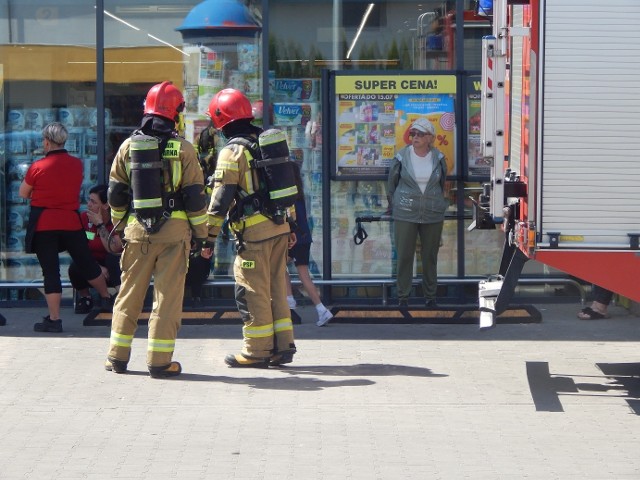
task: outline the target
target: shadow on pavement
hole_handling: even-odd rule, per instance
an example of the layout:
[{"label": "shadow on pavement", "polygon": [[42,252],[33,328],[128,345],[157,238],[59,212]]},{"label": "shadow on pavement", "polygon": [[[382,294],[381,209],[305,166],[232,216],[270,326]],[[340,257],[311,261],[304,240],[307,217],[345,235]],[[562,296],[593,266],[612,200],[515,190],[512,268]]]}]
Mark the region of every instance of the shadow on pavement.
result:
[{"label": "shadow on pavement", "polygon": [[[422,377],[448,377],[444,374],[436,374],[427,368],[400,365],[380,364],[358,364],[350,366],[341,365],[303,366],[298,367],[292,366],[280,367],[278,370],[289,375],[283,378],[263,377],[247,377],[243,378],[224,376],[205,375],[186,373],[171,379],[171,381],[217,382],[240,385],[246,385],[252,388],[268,390],[315,391],[338,387],[357,387],[373,385],[374,381],[367,378],[354,378],[342,380],[328,380],[316,378],[316,376],[351,377],[401,376]],[[244,372],[251,371],[244,368]],[[313,374],[314,378],[309,377]]]},{"label": "shadow on pavement", "polygon": [[597,367],[602,371],[603,375],[586,377],[582,375],[575,375],[563,373],[555,373],[550,370],[548,362],[526,362],[526,368],[529,387],[537,412],[564,412],[562,401],[563,396],[601,397],[606,401],[612,397],[624,399],[635,415],[640,415],[640,363],[596,363]]}]

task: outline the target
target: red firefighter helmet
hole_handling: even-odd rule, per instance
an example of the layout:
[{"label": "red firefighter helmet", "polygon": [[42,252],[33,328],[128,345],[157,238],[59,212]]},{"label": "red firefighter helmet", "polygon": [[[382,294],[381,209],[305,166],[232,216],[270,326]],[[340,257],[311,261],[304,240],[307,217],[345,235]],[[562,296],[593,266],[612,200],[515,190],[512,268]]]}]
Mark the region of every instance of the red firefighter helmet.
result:
[{"label": "red firefighter helmet", "polygon": [[237,120],[244,119],[254,120],[254,117],[250,101],[243,93],[238,90],[228,88],[220,91],[214,96],[209,105],[208,112],[216,129],[220,129],[232,122]]},{"label": "red firefighter helmet", "polygon": [[149,91],[146,97],[144,107],[144,114],[151,114],[163,117],[173,121],[177,121],[178,115],[184,108],[184,98],[181,92],[169,81],[165,81],[161,83],[154,85]]}]

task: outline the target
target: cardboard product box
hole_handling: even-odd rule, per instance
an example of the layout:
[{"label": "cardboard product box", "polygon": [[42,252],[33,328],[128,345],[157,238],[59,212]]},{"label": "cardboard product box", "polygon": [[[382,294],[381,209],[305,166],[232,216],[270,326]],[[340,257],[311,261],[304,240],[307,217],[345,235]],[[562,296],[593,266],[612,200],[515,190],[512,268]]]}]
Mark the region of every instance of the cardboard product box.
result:
[{"label": "cardboard product box", "polygon": [[25,128],[30,130],[41,131],[45,125],[57,121],[58,116],[57,109],[53,108],[48,109],[30,109],[25,112],[26,117],[25,120]]},{"label": "cardboard product box", "polygon": [[281,102],[318,102],[320,98],[319,90],[320,86],[320,79],[284,79],[275,79],[270,82],[272,98],[276,101]]},{"label": "cardboard product box", "polygon": [[7,118],[6,129],[12,131],[20,131],[25,129],[26,125],[26,115],[24,110],[20,109],[13,109],[8,111]]},{"label": "cardboard product box", "polygon": [[66,150],[72,155],[79,156],[83,154],[84,144],[85,129],[81,127],[67,127],[68,131],[68,137],[65,146]]},{"label": "cardboard product box", "polygon": [[289,126],[305,126],[310,121],[317,118],[319,107],[319,103],[273,103],[273,125],[279,128]]},{"label": "cardboard product box", "polygon": [[10,157],[23,157],[25,156],[30,159],[31,157],[32,144],[31,137],[31,132],[13,131],[7,133],[5,137],[6,141],[6,149]]},{"label": "cardboard product box", "polygon": [[81,127],[88,126],[89,116],[89,112],[83,107],[70,107],[66,108],[60,108],[58,111],[58,117],[60,122],[68,128],[73,127]]}]

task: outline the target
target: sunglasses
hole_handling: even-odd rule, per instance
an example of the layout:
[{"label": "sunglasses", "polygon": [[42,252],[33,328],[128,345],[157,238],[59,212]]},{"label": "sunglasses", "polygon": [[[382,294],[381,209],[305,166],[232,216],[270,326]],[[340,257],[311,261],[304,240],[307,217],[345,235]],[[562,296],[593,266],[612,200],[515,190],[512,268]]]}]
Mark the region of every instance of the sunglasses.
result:
[{"label": "sunglasses", "polygon": [[413,130],[409,132],[409,137],[412,137],[417,136],[420,138],[424,137],[426,135],[430,134],[426,132],[422,132]]}]

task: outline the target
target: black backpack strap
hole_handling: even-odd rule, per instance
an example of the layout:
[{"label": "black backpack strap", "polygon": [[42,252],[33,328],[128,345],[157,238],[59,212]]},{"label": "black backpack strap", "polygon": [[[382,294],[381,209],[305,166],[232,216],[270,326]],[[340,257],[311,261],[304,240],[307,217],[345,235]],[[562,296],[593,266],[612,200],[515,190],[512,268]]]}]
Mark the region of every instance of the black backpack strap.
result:
[{"label": "black backpack strap", "polygon": [[[257,140],[240,136],[237,136],[230,139],[227,144],[226,147],[230,145],[240,145],[246,148],[250,151],[252,156],[254,160],[260,160],[261,156]],[[250,162],[250,167],[255,168],[254,162]]]},{"label": "black backpack strap", "polygon": [[[263,202],[260,188],[257,188],[252,195],[245,192],[236,194],[236,204],[232,212],[230,212],[230,219],[236,221],[247,213],[247,208],[254,211],[261,211]],[[256,139],[239,136],[235,136],[228,140],[225,149],[231,145],[240,145],[249,150],[253,158],[249,163],[251,168],[255,170],[256,166],[255,161],[260,159],[261,157],[258,143]]]}]

